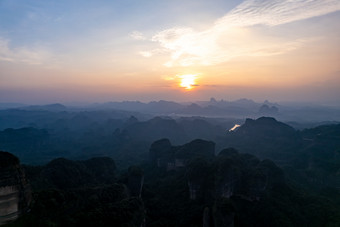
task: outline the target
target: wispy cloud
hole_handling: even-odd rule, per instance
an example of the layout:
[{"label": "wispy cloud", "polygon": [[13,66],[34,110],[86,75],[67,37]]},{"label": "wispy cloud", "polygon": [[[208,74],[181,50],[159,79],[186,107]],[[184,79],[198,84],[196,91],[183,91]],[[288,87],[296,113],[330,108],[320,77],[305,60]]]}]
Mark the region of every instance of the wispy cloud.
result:
[{"label": "wispy cloud", "polygon": [[10,41],[6,39],[0,37],[0,61],[15,62],[23,63],[33,65],[37,65],[42,64],[46,62],[51,58],[50,53],[42,48],[38,47],[34,48],[19,47],[13,48],[10,47]]},{"label": "wispy cloud", "polygon": [[147,39],[141,32],[137,31],[133,31],[130,35],[130,37],[136,40],[146,40]]},{"label": "wispy cloud", "polygon": [[323,15],[340,10],[340,0],[246,0],[222,18],[216,22],[216,26],[222,26],[222,30],[226,23],[236,26],[247,26],[261,24],[273,26],[314,17]]},{"label": "wispy cloud", "polygon": [[[298,48],[309,40],[305,39],[291,40],[283,40],[279,38],[272,39],[257,35],[251,34],[251,26],[256,25],[274,26],[323,15],[340,10],[340,0],[246,0],[214,23],[210,28],[202,31],[195,31],[194,29],[185,27],[175,27],[161,31],[154,35],[151,40],[159,44],[163,50],[170,54],[170,60],[163,65],[170,67],[175,65],[188,66],[196,64],[203,65],[212,65],[224,62],[236,57],[243,56],[265,56],[281,54]],[[133,35],[140,40],[146,38],[136,33]],[[146,57],[150,57],[152,55],[141,54]]]}]

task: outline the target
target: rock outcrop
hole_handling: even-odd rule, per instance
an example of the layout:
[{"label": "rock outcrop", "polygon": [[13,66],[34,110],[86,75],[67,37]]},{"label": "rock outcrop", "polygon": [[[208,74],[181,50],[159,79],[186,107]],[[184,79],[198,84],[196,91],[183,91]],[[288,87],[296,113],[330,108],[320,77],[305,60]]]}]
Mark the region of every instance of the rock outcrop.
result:
[{"label": "rock outcrop", "polygon": [[[229,148],[222,150],[216,157],[214,153],[215,143],[202,140],[195,140],[181,146],[172,146],[167,138],[155,142],[151,145],[150,152],[150,156],[154,167],[164,171],[176,170],[168,175],[176,176],[185,173],[181,176],[186,180],[187,199],[193,200],[197,204],[203,204],[206,206],[203,213],[203,226],[225,226],[234,227],[235,216],[240,208],[233,203],[256,204],[264,200],[267,194],[286,187],[283,171],[273,162],[269,160],[260,160],[255,155],[240,153],[235,148]],[[267,124],[279,124],[274,119],[268,118],[259,119]],[[246,127],[250,127],[258,122],[248,120]],[[291,131],[289,127],[282,125],[283,131]],[[183,165],[178,165],[179,159]],[[276,133],[283,133],[281,131]]]},{"label": "rock outcrop", "polygon": [[189,143],[185,144],[181,146],[172,146],[168,139],[162,139],[157,141],[156,141],[151,145],[150,152],[150,158],[152,163],[156,166],[161,168],[165,168],[167,171],[174,170],[181,168],[186,166],[193,157],[198,158],[213,159],[215,155],[215,143],[199,139],[194,140]]},{"label": "rock outcrop", "polygon": [[26,212],[31,201],[31,190],[29,185],[26,179],[25,174],[23,170],[20,165],[19,159],[13,155],[7,152],[0,151],[0,226],[10,221],[17,219],[21,215]]}]

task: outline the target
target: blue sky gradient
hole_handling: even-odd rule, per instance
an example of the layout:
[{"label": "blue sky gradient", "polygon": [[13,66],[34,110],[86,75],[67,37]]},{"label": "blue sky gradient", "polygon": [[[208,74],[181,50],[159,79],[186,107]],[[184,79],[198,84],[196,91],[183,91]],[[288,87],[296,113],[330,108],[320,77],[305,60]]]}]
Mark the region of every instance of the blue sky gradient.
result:
[{"label": "blue sky gradient", "polygon": [[[162,99],[182,101],[211,98],[235,99],[246,97],[259,100],[271,99],[275,101],[302,101],[335,104],[340,103],[340,2],[336,0],[258,0],[232,1],[218,0],[208,1],[204,0],[172,1],[159,0],[85,1],[0,0],[0,102],[15,102],[38,103],[76,101],[113,101],[137,99],[144,101]],[[185,75],[194,75],[196,81],[193,89],[189,91],[179,86]]]}]

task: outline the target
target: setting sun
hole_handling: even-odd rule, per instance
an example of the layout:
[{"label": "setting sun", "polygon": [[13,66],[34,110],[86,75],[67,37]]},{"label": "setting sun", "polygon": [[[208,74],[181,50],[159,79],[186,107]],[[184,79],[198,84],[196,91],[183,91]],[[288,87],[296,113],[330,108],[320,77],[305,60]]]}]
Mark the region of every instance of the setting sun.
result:
[{"label": "setting sun", "polygon": [[191,74],[187,74],[185,75],[181,75],[180,78],[181,80],[180,87],[187,89],[185,90],[189,90],[193,89],[194,86],[198,86],[197,85],[195,80],[197,79],[197,75]]}]

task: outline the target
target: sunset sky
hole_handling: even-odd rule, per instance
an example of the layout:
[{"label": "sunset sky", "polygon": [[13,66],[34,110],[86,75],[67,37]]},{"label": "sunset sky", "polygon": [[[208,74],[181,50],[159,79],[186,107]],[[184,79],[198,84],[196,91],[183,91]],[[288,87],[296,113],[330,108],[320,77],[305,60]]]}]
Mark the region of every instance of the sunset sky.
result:
[{"label": "sunset sky", "polygon": [[59,102],[98,102],[132,100],[148,101],[161,99],[179,101],[207,100],[211,97],[218,99],[233,100],[241,98],[250,98],[256,100],[311,102],[335,105],[340,105],[340,0],[154,0],[108,0],[86,1],[60,0],[56,1],[44,0],[0,0],[0,102],[17,102],[33,104]]}]

